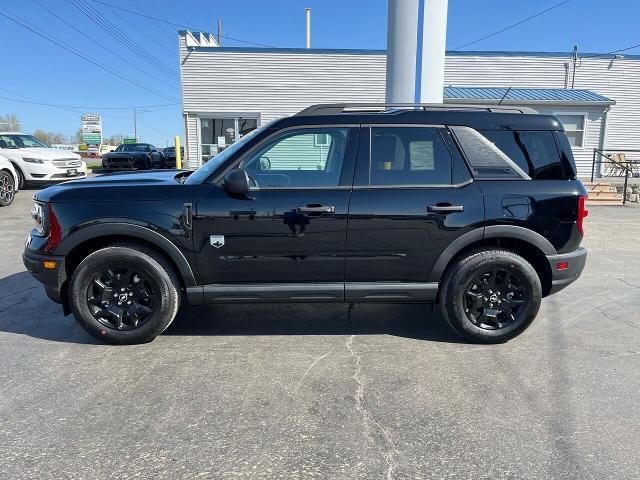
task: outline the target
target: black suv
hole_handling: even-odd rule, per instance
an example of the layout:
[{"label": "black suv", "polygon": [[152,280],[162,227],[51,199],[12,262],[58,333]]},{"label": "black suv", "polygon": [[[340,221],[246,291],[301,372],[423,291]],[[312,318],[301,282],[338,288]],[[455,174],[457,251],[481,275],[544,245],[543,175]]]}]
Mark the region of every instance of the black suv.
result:
[{"label": "black suv", "polygon": [[195,172],[159,171],[106,175],[51,187],[36,194],[32,215],[37,225],[31,232],[23,255],[26,268],[43,283],[48,296],[63,305],[91,335],[109,343],[128,344],[150,341],[165,330],[175,317],[183,297],[192,304],[275,302],[438,302],[451,328],[469,340],[488,343],[506,341],[525,330],[537,314],[542,298],[564,288],[581,274],[587,254],[582,247],[585,189],[578,179],[569,143],[557,118],[514,107],[351,105],[317,105],[259,128],[213,158]]}]

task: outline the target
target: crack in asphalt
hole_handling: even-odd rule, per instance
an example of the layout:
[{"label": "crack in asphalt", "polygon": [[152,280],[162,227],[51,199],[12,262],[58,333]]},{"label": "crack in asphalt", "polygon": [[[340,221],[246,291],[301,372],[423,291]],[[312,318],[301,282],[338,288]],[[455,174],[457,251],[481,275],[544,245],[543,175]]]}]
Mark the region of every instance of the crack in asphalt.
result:
[{"label": "crack in asphalt", "polygon": [[[361,356],[356,353],[353,347],[353,342],[356,335],[351,335],[348,339],[345,345],[354,361],[356,366],[353,377],[356,383],[356,391],[354,396],[356,404],[356,409],[361,415],[367,434],[372,441],[380,450],[387,465],[387,469],[386,476],[387,480],[392,480],[394,472],[398,466],[396,458],[399,454],[396,446],[390,434],[373,416],[364,399],[364,392],[365,388],[363,378]],[[379,431],[386,443],[386,448],[379,444],[374,437],[370,434],[371,428]]]},{"label": "crack in asphalt", "polygon": [[0,296],[0,300],[1,300],[8,297],[30,290],[41,288],[41,286],[37,285],[39,286],[28,287],[18,291],[16,291]]}]

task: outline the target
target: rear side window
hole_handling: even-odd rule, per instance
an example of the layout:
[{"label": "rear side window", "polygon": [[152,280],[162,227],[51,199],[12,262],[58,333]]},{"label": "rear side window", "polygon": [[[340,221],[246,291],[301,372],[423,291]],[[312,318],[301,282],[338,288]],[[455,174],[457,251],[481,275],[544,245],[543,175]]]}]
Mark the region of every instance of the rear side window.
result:
[{"label": "rear side window", "polygon": [[451,170],[452,160],[451,155],[437,128],[425,127],[372,127],[371,132],[371,158],[370,181],[371,185],[430,185],[451,184]]},{"label": "rear side window", "polygon": [[481,133],[526,173],[533,179],[541,180],[558,179],[566,179],[560,155],[554,139],[553,132],[549,131],[530,131],[482,130]]}]

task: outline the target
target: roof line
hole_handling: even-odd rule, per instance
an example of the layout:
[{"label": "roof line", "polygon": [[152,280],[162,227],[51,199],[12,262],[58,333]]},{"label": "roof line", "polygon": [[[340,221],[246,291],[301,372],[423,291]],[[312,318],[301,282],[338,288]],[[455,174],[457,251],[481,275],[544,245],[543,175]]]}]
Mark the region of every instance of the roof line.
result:
[{"label": "roof line", "polygon": [[[337,54],[366,55],[386,55],[386,50],[382,49],[359,49],[337,48],[310,48],[312,49],[294,47],[278,48],[248,47],[189,47],[190,49],[201,50],[212,50],[222,52],[253,53],[253,52],[268,53],[288,53],[311,54],[329,54],[333,53]],[[469,51],[460,51],[446,50],[446,56],[500,56],[515,57],[519,56],[532,57],[564,57],[571,58],[572,52],[517,51],[479,51],[475,50]],[[579,55],[586,60],[585,57],[596,56],[588,60],[599,59],[610,60],[618,54],[609,54],[593,52],[585,52]],[[632,59],[636,60],[640,59],[640,55],[628,54],[624,54],[624,59]],[[187,30],[178,30],[179,35],[185,35]]]}]

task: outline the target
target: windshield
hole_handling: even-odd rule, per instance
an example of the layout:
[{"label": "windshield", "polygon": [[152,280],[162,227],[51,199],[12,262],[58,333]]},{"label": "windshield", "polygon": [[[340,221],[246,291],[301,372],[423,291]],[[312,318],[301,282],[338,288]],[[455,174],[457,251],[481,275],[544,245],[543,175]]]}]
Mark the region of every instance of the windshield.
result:
[{"label": "windshield", "polygon": [[149,152],[151,147],[147,144],[123,144],[119,146],[118,146],[115,151],[118,152]]},{"label": "windshield", "polygon": [[263,126],[248,133],[235,143],[211,158],[208,162],[203,165],[187,178],[185,182],[187,184],[198,184],[203,182],[214,172],[240,149],[256,134],[268,128],[273,122],[269,122]]},{"label": "windshield", "polygon": [[18,134],[2,134],[0,137],[0,148],[16,149],[21,148],[50,148],[47,144],[30,135]]}]

